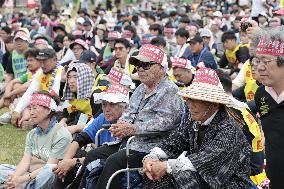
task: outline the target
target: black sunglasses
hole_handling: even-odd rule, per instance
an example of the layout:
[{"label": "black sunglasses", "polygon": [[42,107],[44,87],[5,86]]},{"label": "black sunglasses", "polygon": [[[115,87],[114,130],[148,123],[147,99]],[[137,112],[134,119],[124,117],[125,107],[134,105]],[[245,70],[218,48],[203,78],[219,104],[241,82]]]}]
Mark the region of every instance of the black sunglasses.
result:
[{"label": "black sunglasses", "polygon": [[148,70],[154,65],[158,63],[152,61],[148,62],[144,62],[140,61],[137,63],[138,64],[134,66],[138,69],[137,70],[140,68],[142,68],[144,70]]}]

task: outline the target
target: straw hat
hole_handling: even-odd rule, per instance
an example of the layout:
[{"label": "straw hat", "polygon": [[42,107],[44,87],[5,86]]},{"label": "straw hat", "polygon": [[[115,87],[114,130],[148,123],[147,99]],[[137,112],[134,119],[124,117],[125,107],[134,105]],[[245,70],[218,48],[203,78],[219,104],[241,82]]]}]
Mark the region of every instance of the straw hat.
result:
[{"label": "straw hat", "polygon": [[210,102],[222,104],[227,105],[234,104],[229,96],[224,90],[221,84],[217,74],[215,70],[208,68],[200,68],[196,73],[195,77],[192,84],[188,87],[185,88],[179,92],[178,93],[179,95],[192,99]]}]

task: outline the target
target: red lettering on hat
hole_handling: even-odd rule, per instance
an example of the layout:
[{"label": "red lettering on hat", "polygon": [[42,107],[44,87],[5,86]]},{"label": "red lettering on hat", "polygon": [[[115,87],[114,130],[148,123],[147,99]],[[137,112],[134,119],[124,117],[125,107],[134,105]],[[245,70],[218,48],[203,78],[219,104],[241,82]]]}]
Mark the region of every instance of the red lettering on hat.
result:
[{"label": "red lettering on hat", "polygon": [[186,68],[189,63],[190,65],[189,67],[191,67],[191,65],[190,61],[186,59],[182,58],[175,57],[174,59],[173,57],[172,63],[172,67],[175,68],[175,67],[182,68]]},{"label": "red lettering on hat", "polygon": [[123,74],[118,68],[114,67],[113,66],[108,75],[109,79],[115,82],[120,83],[121,80],[123,76]]},{"label": "red lettering on hat", "polygon": [[147,45],[143,45],[139,51],[139,55],[145,56],[146,57],[157,63],[162,64],[164,56],[165,56],[164,50],[159,47],[149,44],[145,44]]},{"label": "red lettering on hat", "polygon": [[118,38],[118,34],[115,32],[109,32],[108,34],[108,38],[113,39],[117,39]]},{"label": "red lettering on hat", "polygon": [[208,68],[200,68],[196,73],[196,74],[194,78],[193,82],[204,83],[210,84],[213,85],[218,86],[220,82],[217,74],[215,70]]},{"label": "red lettering on hat", "polygon": [[43,94],[33,94],[32,96],[31,103],[29,104],[35,105],[39,105],[50,108],[51,101],[51,97],[48,96]]},{"label": "red lettering on hat", "polygon": [[284,56],[284,44],[283,40],[279,39],[274,39],[276,38],[271,39],[263,37],[259,39],[260,40],[256,50],[256,54],[259,55],[267,55],[280,56]]},{"label": "red lettering on hat", "polygon": [[107,89],[107,93],[112,93],[114,94],[127,96],[128,94],[128,89],[125,87],[119,84],[113,84]]}]

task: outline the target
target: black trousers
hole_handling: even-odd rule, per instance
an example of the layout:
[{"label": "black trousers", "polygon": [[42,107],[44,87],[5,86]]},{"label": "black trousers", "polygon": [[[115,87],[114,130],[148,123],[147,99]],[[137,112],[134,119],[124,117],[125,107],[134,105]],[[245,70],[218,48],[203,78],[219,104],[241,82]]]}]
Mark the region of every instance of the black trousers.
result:
[{"label": "black trousers", "polygon": [[[83,165],[83,169],[86,169],[86,166],[91,162],[98,159],[106,159],[106,162],[103,170],[99,178],[96,186],[95,189],[101,189],[106,188],[107,182],[114,172],[118,171],[118,170],[126,168],[127,164],[127,160],[128,162],[129,167],[134,168],[141,167],[143,166],[142,161],[143,157],[148,154],[140,152],[131,150],[130,151],[130,155],[127,159],[126,152],[126,150],[119,150],[120,146],[120,144],[116,145],[110,146],[105,145],[95,149],[88,152],[87,156]],[[121,179],[123,175],[124,174],[121,174],[116,177],[115,177],[111,183],[111,189],[120,189],[121,187]],[[80,188],[84,188],[86,183],[86,177],[89,175],[83,175],[79,189]]]}]

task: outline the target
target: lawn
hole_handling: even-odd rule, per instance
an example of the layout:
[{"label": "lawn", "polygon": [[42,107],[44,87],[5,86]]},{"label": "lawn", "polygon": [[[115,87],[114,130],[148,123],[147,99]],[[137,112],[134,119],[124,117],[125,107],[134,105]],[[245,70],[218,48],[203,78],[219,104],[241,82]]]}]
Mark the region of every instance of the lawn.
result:
[{"label": "lawn", "polygon": [[[25,143],[25,138],[28,131],[17,129],[10,124],[6,125],[0,126],[0,164],[6,163],[9,164],[17,165],[21,159],[23,155]],[[1,109],[0,111],[0,115],[1,115],[8,110],[6,109]]]}]

